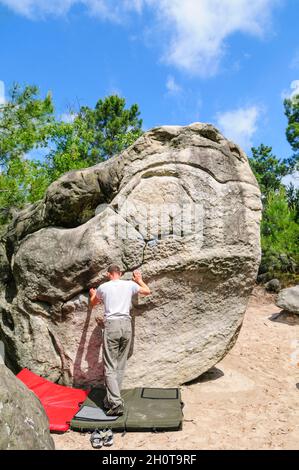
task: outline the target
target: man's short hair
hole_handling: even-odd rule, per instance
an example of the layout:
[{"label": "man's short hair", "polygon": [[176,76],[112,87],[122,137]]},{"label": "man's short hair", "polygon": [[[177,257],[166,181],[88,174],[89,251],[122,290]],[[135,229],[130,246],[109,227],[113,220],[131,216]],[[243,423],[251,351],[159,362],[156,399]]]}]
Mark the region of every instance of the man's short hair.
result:
[{"label": "man's short hair", "polygon": [[108,271],[111,274],[116,273],[120,274],[121,272],[121,270],[119,266],[115,264],[111,264],[108,268],[107,272]]}]

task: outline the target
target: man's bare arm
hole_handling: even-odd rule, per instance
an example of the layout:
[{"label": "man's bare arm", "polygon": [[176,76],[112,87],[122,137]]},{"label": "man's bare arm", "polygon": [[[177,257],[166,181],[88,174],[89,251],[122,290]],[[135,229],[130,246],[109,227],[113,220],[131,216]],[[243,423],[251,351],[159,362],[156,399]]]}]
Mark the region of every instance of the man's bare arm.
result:
[{"label": "man's bare arm", "polygon": [[134,271],[133,274],[133,281],[135,281],[138,285],[139,283],[140,288],[138,292],[138,293],[146,296],[151,294],[151,290],[150,289],[144,281],[143,282],[142,276],[140,271]]},{"label": "man's bare arm", "polygon": [[90,302],[92,306],[94,306],[102,302],[101,299],[98,298],[96,294],[96,289],[92,288],[89,291],[90,298]]}]

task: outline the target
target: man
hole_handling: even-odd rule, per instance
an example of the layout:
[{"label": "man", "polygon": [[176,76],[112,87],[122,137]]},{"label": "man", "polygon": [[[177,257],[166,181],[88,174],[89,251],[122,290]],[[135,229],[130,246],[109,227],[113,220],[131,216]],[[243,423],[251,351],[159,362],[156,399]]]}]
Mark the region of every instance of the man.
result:
[{"label": "man", "polygon": [[90,289],[90,299],[92,306],[102,302],[104,303],[104,323],[103,346],[103,358],[106,389],[106,396],[104,402],[107,415],[122,415],[124,410],[124,404],[120,394],[123,377],[130,346],[132,335],[132,328],[130,312],[132,296],[136,294],[149,295],[151,292],[148,286],[144,283],[140,271],[133,271],[133,280],[121,280],[121,272],[119,266],[115,265],[110,265],[106,274],[109,281],[101,285],[96,289]]}]

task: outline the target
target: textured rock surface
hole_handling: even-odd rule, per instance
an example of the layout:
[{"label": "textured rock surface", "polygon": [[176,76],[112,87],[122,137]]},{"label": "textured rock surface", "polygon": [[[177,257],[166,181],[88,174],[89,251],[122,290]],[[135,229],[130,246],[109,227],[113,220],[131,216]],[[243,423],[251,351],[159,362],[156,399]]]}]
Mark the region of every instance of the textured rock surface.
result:
[{"label": "textured rock surface", "polygon": [[49,450],[54,449],[54,442],[48,429],[48,419],[42,406],[37,397],[19,380],[18,380],[6,366],[0,363],[0,450]]},{"label": "textured rock surface", "polygon": [[129,279],[134,268],[141,267],[145,279],[152,289],[152,295],[134,302],[134,341],[126,375],[126,385],[176,385],[195,378],[218,362],[235,342],[256,276],[260,258],[259,224],[261,215],[260,192],[245,155],[241,149],[226,139],[211,125],[196,123],[186,127],[173,126],[156,128],[146,133],[120,155],[88,169],[67,173],[49,187],[45,199],[27,208],[17,216],[7,232],[6,253],[11,269],[10,280],[2,291],[0,326],[9,357],[20,367],[27,367],[51,380],[69,384],[95,384],[102,381],[101,331],[94,321],[97,310],[88,310],[88,289],[103,281],[107,263],[120,263]]},{"label": "textured rock surface", "polygon": [[273,279],[269,281],[265,284],[265,289],[269,292],[273,292],[278,293],[281,289],[281,284],[279,280],[277,279]]},{"label": "textured rock surface", "polygon": [[276,301],[276,305],[281,308],[289,312],[299,314],[299,285],[292,287],[281,290]]}]

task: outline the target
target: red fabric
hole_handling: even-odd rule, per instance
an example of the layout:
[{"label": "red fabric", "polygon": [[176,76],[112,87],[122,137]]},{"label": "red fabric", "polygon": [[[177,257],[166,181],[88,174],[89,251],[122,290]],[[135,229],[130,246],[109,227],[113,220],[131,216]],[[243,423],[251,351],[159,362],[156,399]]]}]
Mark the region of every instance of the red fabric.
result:
[{"label": "red fabric", "polygon": [[55,384],[37,375],[25,368],[17,376],[25,385],[37,395],[43,405],[49,420],[49,427],[50,431],[66,432],[69,428],[69,421],[72,419],[79,409],[79,404],[85,400],[89,392],[84,390],[67,387]]}]

